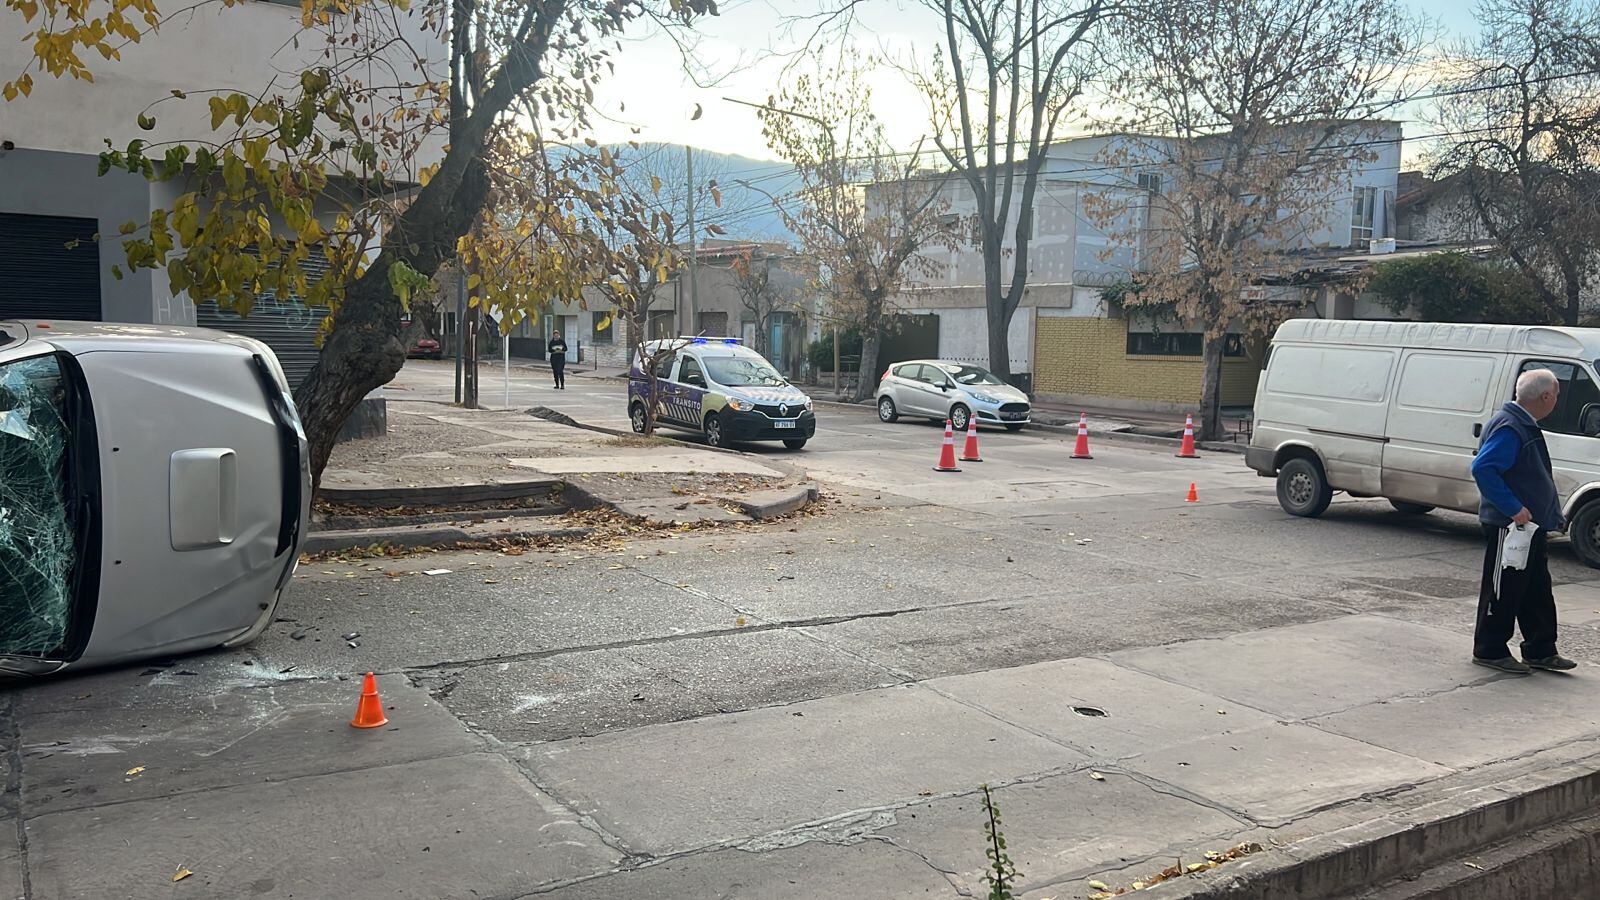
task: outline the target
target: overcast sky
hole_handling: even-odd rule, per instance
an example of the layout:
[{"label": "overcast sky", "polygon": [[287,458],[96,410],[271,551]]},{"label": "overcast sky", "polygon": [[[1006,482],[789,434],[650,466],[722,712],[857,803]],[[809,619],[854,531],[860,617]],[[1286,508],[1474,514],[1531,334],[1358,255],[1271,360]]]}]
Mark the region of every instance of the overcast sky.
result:
[{"label": "overcast sky", "polygon": [[[763,141],[755,110],[724,101],[723,96],[761,102],[780,88],[786,59],[772,55],[791,52],[810,29],[784,29],[786,17],[816,7],[820,0],[723,0],[721,16],[701,21],[690,54],[705,71],[724,76],[719,84],[700,88],[685,74],[679,46],[665,34],[653,33],[627,43],[617,61],[616,74],[601,85],[597,99],[613,121],[597,123],[596,136],[610,142],[633,140],[681,143],[763,159],[775,156]],[[929,54],[943,36],[940,19],[913,0],[875,0],[864,4],[853,34],[860,51],[882,48],[903,58],[909,53]],[[872,76],[874,107],[897,147],[909,146],[927,131],[927,117],[920,98],[900,73],[889,69]],[[1410,0],[1409,6],[1457,37],[1475,28],[1471,5],[1457,0]],[[1425,130],[1421,123],[1408,123],[1408,134]],[[691,122],[696,103],[702,107],[701,118]]]}]

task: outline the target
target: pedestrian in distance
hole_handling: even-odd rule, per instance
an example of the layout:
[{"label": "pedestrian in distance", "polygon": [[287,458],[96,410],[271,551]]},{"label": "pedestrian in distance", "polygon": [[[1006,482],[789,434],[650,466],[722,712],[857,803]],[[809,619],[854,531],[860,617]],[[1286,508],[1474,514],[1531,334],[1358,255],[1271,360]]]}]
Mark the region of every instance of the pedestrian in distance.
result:
[{"label": "pedestrian in distance", "polygon": [[565,389],[564,369],[567,346],[559,331],[553,331],[547,345],[547,356],[550,363],[556,389]]},{"label": "pedestrian in distance", "polygon": [[[1557,614],[1547,560],[1547,534],[1564,531],[1566,524],[1554,483],[1550,457],[1539,422],[1554,411],[1559,397],[1560,382],[1548,368],[1522,372],[1515,385],[1515,399],[1494,414],[1486,424],[1471,470],[1481,495],[1479,514],[1486,546],[1474,640],[1473,663],[1501,671],[1525,676],[1533,670],[1568,671],[1577,665],[1557,653]],[[1535,525],[1523,567],[1506,567],[1508,538],[1523,538],[1510,529],[1512,525]],[[1521,661],[1511,655],[1509,643],[1517,626],[1522,632]]]}]

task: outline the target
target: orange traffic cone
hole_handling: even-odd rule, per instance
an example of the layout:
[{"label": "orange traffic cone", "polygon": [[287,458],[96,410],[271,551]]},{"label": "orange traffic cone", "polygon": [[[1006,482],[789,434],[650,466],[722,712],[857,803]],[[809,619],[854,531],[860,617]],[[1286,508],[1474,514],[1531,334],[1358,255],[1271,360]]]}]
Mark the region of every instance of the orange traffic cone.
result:
[{"label": "orange traffic cone", "polygon": [[1180,451],[1175,455],[1179,458],[1199,458],[1195,452],[1194,431],[1192,415],[1186,415],[1186,421]]},{"label": "orange traffic cone", "polygon": [[382,710],[382,705],[377,689],[374,673],[367,672],[364,679],[363,688],[356,714],[351,723],[352,727],[365,729],[385,726],[388,721]]},{"label": "orange traffic cone", "polygon": [[945,425],[943,444],[939,461],[933,470],[943,472],[956,472],[960,471],[956,464],[953,432],[951,422],[947,419]]},{"label": "orange traffic cone", "polygon": [[1088,436],[1088,429],[1086,413],[1081,413],[1078,428],[1076,444],[1070,459],[1093,459],[1089,451]]},{"label": "orange traffic cone", "polygon": [[1194,503],[1198,502],[1197,492],[1195,483],[1191,483],[1186,498],[1186,502]]},{"label": "orange traffic cone", "polygon": [[971,462],[982,462],[978,447],[977,426],[976,415],[969,415],[965,444],[960,460]]}]

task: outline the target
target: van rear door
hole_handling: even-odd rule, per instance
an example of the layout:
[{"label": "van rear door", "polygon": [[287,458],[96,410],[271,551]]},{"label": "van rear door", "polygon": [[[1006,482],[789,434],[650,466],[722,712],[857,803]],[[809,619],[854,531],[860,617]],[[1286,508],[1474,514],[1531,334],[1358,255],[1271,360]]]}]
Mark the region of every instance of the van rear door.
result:
[{"label": "van rear door", "polygon": [[1495,387],[1508,382],[1505,373],[1509,358],[1499,354],[1415,349],[1405,350],[1388,425],[1389,441],[1383,450],[1382,497],[1471,512],[1477,509],[1478,491],[1470,471],[1481,425],[1503,401]]}]

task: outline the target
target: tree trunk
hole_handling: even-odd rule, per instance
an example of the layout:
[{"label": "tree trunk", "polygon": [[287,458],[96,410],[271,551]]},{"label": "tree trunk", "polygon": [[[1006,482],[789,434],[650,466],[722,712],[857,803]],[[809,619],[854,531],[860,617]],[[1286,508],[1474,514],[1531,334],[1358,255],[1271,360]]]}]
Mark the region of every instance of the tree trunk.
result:
[{"label": "tree trunk", "polygon": [[860,358],[858,368],[858,380],[852,396],[852,401],[859,402],[868,398],[873,393],[878,382],[877,375],[877,368],[882,339],[882,330],[880,321],[874,320],[862,330]]},{"label": "tree trunk", "polygon": [[1009,383],[1011,374],[1010,367],[1008,333],[1010,317],[1006,312],[1005,294],[1002,284],[1001,256],[998,235],[985,235],[985,304],[988,345],[989,368],[992,373]]},{"label": "tree trunk", "polygon": [[[456,241],[466,233],[487,198],[489,183],[482,161],[474,157],[463,162],[456,159],[420,192],[386,236],[381,251],[361,276],[347,286],[343,300],[333,315],[332,329],[312,370],[295,393],[295,402],[307,435],[314,491],[317,487],[339,433],[351,412],[368,393],[392,380],[406,360],[400,320],[404,309],[389,283],[390,268],[401,260],[418,273],[431,278],[444,260],[454,257]],[[474,334],[462,333],[460,339],[476,339]]]},{"label": "tree trunk", "polygon": [[386,279],[391,257],[383,252],[363,277],[350,286],[335,316],[336,325],[324,344],[317,364],[296,392],[295,402],[310,444],[313,485],[318,485],[338,433],[354,408],[370,391],[390,381],[405,363],[405,348],[400,335],[400,305]]},{"label": "tree trunk", "polygon": [[1224,436],[1221,419],[1221,378],[1223,357],[1227,339],[1225,334],[1214,335],[1206,334],[1203,343],[1203,368],[1199,417],[1196,437],[1200,440],[1222,440]]}]

